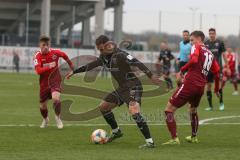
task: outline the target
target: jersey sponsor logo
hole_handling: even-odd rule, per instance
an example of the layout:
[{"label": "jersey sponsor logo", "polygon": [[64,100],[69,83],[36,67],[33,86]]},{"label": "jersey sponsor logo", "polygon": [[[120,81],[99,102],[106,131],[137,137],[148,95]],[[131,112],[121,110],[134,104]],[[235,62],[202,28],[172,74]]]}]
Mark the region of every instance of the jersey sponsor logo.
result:
[{"label": "jersey sponsor logo", "polygon": [[215,46],[218,47],[219,45],[218,41],[216,44],[215,42]]},{"label": "jersey sponsor logo", "polygon": [[53,54],[52,57],[53,60],[56,60],[57,56],[58,55]]},{"label": "jersey sponsor logo", "polygon": [[133,60],[134,57],[130,55],[127,55],[127,59],[129,60]]},{"label": "jersey sponsor logo", "polygon": [[34,59],[34,64],[35,66],[38,65],[38,60],[36,59]]}]

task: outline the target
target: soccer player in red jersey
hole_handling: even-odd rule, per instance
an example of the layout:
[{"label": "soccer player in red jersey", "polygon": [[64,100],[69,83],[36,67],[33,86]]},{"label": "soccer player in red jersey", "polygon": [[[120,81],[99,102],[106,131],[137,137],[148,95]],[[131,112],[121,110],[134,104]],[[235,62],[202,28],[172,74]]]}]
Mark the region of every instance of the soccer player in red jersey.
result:
[{"label": "soccer player in red jersey", "polygon": [[205,46],[203,42],[205,37],[204,33],[201,31],[195,31],[191,33],[191,41],[193,45],[191,49],[190,59],[189,62],[182,67],[180,72],[176,75],[179,80],[183,75],[183,72],[187,71],[183,80],[182,84],[175,92],[170,99],[165,109],[166,119],[167,126],[170,133],[171,133],[172,139],[165,143],[163,145],[172,144],[181,144],[177,136],[176,126],[176,122],[174,116],[175,111],[179,108],[183,106],[187,103],[191,104],[190,105],[190,114],[192,131],[192,135],[185,138],[187,141],[193,143],[198,143],[197,134],[198,126],[199,122],[198,119],[197,108],[200,102],[202,96],[204,92],[204,88],[207,82],[207,75],[210,70],[215,76],[215,92],[219,97],[219,72],[220,68],[212,53]]},{"label": "soccer player in red jersey", "polygon": [[60,73],[58,69],[58,62],[59,58],[63,58],[68,64],[72,71],[74,68],[72,63],[66,54],[60,50],[50,48],[50,38],[46,36],[41,36],[39,42],[40,51],[39,51],[35,54],[34,59],[35,70],[38,75],[40,75],[39,84],[40,82],[40,111],[43,118],[42,124],[41,124],[40,128],[44,128],[48,126],[49,121],[47,104],[49,99],[52,99],[55,112],[55,117],[56,123],[58,128],[61,129],[63,128],[63,124],[60,118],[61,106],[60,98],[61,86],[61,78]]},{"label": "soccer player in red jersey", "polygon": [[222,87],[222,88],[224,87],[227,80],[230,79],[231,79],[232,83],[234,87],[234,93],[233,91],[232,95],[236,95],[240,94],[238,92],[237,80],[236,73],[236,68],[235,70],[236,64],[236,57],[235,53],[233,53],[231,48],[228,48],[226,53],[227,65],[226,63],[223,69]]}]

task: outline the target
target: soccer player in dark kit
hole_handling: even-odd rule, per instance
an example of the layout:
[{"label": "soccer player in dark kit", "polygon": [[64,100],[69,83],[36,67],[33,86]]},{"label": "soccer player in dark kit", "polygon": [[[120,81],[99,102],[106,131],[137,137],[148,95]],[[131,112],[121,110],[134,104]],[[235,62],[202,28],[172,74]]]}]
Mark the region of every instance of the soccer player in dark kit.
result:
[{"label": "soccer player in dark kit", "polygon": [[60,50],[50,48],[50,38],[46,36],[42,36],[41,38],[40,36],[39,44],[40,50],[35,54],[34,59],[35,70],[38,75],[40,75],[39,81],[40,85],[40,111],[43,118],[42,124],[41,124],[40,128],[45,128],[47,127],[49,122],[48,113],[48,109],[47,105],[49,99],[52,99],[55,112],[55,118],[58,130],[63,128],[63,124],[60,118],[61,108],[60,94],[61,90],[61,78],[60,73],[58,69],[58,64],[59,58],[63,58],[68,64],[71,69],[73,70],[74,68],[72,63],[66,54]]},{"label": "soccer player in dark kit", "polygon": [[171,61],[172,59],[173,61],[174,57],[171,52],[171,51],[168,47],[167,42],[162,42],[160,46],[161,49],[160,54],[158,58],[158,63],[157,61],[156,66],[160,66],[163,74],[163,76],[168,85],[168,88],[171,89],[173,88],[173,84],[171,79],[170,77]]},{"label": "soccer player in dark kit", "polygon": [[130,55],[116,47],[114,43],[110,41],[108,37],[104,35],[100,35],[96,40],[96,44],[97,48],[100,52],[99,58],[95,61],[89,63],[75,70],[66,77],[69,78],[74,74],[89,71],[99,66],[106,66],[110,70],[111,74],[118,84],[118,88],[114,91],[106,96],[100,104],[99,107],[106,122],[110,125],[112,129],[112,133],[108,140],[109,143],[117,138],[122,137],[123,133],[121,132],[113,114],[112,109],[125,103],[128,105],[129,112],[132,116],[132,117],[136,122],[138,127],[145,138],[146,144],[139,146],[139,148],[153,148],[154,144],[152,138],[150,134],[149,128],[146,122],[140,113],[141,98],[143,89],[140,80],[136,76],[131,69],[131,66],[137,67],[147,75],[151,79],[154,84],[161,84],[158,76],[152,74],[152,73],[146,66]]},{"label": "soccer player in dark kit", "polygon": [[[227,61],[224,51],[225,52],[226,50],[224,44],[222,41],[216,38],[216,31],[214,28],[210,28],[209,31],[209,40],[206,41],[205,44],[208,49],[212,52],[220,67],[220,73],[222,73],[223,66],[222,63],[222,56],[226,65]],[[209,105],[205,110],[210,111],[214,110],[213,109],[212,98],[212,85],[214,77],[214,75],[210,72],[207,77],[207,82],[208,80],[207,87],[207,98]],[[224,110],[223,93],[223,91],[221,87],[219,92],[220,94],[219,100],[220,104],[219,110]]]},{"label": "soccer player in dark kit", "polygon": [[189,62],[182,67],[180,72],[177,74],[177,78],[180,79],[183,77],[183,72],[187,71],[183,80],[182,84],[175,92],[170,99],[165,109],[166,121],[168,129],[171,134],[172,139],[162,145],[169,145],[180,144],[180,140],[178,138],[176,128],[176,122],[174,117],[174,113],[175,113],[177,109],[183,106],[187,103],[191,104],[189,109],[190,115],[192,131],[192,135],[187,137],[186,136],[186,140],[191,143],[198,143],[197,134],[199,121],[198,120],[197,108],[199,105],[201,98],[204,93],[204,88],[207,82],[207,76],[210,70],[215,76],[215,92],[219,97],[219,66],[212,53],[206,47],[203,43],[205,37],[203,31],[195,31],[191,33],[191,41],[193,45],[191,49],[190,59]]}]

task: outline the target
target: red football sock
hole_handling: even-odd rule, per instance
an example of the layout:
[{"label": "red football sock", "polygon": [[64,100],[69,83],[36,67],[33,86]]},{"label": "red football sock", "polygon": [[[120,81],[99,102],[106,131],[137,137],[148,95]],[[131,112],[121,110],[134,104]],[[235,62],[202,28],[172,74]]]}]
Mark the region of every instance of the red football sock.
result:
[{"label": "red football sock", "polygon": [[176,122],[174,116],[175,115],[171,112],[165,111],[166,118],[166,122],[169,132],[170,132],[173,139],[177,137],[176,128]]},{"label": "red football sock", "polygon": [[48,109],[44,109],[40,108],[40,111],[43,118],[46,119],[48,116]]},{"label": "red football sock", "polygon": [[195,137],[197,134],[199,124],[198,115],[197,113],[190,113],[191,122],[192,132],[192,137]]},{"label": "red football sock", "polygon": [[221,88],[224,88],[226,82],[227,81],[223,80],[222,79]]},{"label": "red football sock", "polygon": [[61,112],[61,102],[59,101],[54,101],[53,106],[54,106],[54,110],[56,115],[59,116]]},{"label": "red football sock", "polygon": [[237,91],[238,89],[238,85],[236,80],[233,81],[234,90]]}]

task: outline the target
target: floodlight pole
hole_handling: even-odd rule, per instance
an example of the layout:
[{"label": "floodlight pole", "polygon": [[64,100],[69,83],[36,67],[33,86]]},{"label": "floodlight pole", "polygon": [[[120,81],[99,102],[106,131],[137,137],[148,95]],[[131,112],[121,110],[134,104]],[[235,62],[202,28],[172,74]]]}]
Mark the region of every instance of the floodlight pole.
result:
[{"label": "floodlight pole", "polygon": [[202,26],[203,20],[203,15],[204,14],[200,13],[200,25],[199,23],[200,27],[200,30],[204,29],[203,28],[203,24]]},{"label": "floodlight pole", "polygon": [[199,8],[190,7],[189,9],[192,11],[192,32],[195,28],[195,17],[196,13]]},{"label": "floodlight pole", "polygon": [[70,37],[71,41],[71,47],[74,48],[74,42],[73,38],[74,36],[74,32],[73,31],[76,19],[76,6],[73,6],[72,15],[72,25],[71,38]]},{"label": "floodlight pole", "polygon": [[162,31],[162,11],[159,11],[159,35]]},{"label": "floodlight pole", "polygon": [[25,41],[25,45],[28,46],[29,44],[29,2],[27,2],[26,7],[26,32],[25,30],[26,34]]}]

